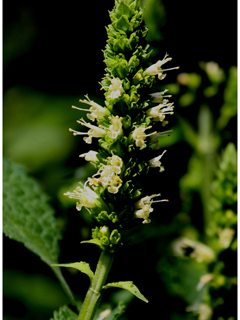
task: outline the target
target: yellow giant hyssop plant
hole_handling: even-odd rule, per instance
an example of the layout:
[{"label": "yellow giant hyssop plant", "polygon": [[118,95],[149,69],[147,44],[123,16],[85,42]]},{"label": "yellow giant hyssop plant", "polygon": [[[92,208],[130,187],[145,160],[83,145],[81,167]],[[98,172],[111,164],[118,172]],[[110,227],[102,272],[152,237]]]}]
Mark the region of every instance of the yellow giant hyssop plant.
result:
[{"label": "yellow giant hyssop plant", "polygon": [[[160,160],[166,151],[158,150],[158,140],[164,135],[168,134],[171,130],[162,130],[168,123],[168,115],[173,115],[173,103],[169,102],[170,96],[164,94],[168,91],[158,92],[153,92],[153,86],[157,80],[163,80],[166,76],[166,71],[177,68],[164,69],[163,65],[172,60],[167,53],[163,59],[154,63],[150,62],[151,52],[150,47],[145,40],[148,30],[143,21],[143,11],[140,6],[140,1],[116,1],[113,9],[110,13],[111,24],[107,27],[108,39],[104,54],[104,61],[106,65],[105,74],[101,82],[101,87],[104,92],[105,102],[102,106],[93,101],[86,95],[86,99],[79,101],[89,107],[84,109],[73,106],[74,109],[85,110],[89,122],[82,119],[77,121],[81,126],[79,130],[68,129],[76,136],[83,136],[83,140],[91,146],[93,137],[98,139],[99,148],[80,155],[95,166],[96,173],[72,192],[67,192],[66,195],[77,200],[76,208],[79,212],[84,206],[94,220],[98,223],[92,231],[92,239],[83,243],[91,243],[100,247],[102,251],[95,274],[91,271],[89,265],[85,263],[66,264],[61,266],[72,266],[88,274],[91,279],[91,284],[85,299],[78,319],[86,320],[93,318],[99,304],[102,290],[112,287],[122,288],[128,290],[144,301],[148,302],[131,281],[124,281],[105,284],[116,251],[123,247],[126,241],[122,235],[123,231],[139,223],[147,224],[151,222],[150,216],[154,213],[154,203],[168,200],[162,199],[156,185],[156,194],[148,194],[141,179],[156,167],[161,173],[164,169]],[[84,131],[85,127],[88,131]]]}]

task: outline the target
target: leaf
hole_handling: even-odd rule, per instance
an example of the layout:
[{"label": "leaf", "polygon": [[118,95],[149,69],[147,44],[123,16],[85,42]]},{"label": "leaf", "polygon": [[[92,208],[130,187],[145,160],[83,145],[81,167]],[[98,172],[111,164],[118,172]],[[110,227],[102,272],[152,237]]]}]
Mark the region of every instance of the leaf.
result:
[{"label": "leaf", "polygon": [[120,282],[110,283],[102,287],[104,288],[102,289],[106,289],[111,287],[115,287],[127,290],[143,301],[148,303],[148,300],[143,296],[135,285],[134,285],[132,281],[122,281],[124,282]]},{"label": "leaf", "polygon": [[[5,235],[14,240],[22,243],[30,250],[40,257],[44,262],[50,266],[53,263],[58,263],[59,247],[58,242],[62,237],[58,227],[57,220],[54,216],[54,212],[50,205],[47,202],[47,198],[36,181],[27,175],[25,168],[19,165],[12,163],[9,159],[4,159],[3,164],[3,231]],[[70,290],[59,268],[52,268],[70,299],[74,304],[74,299]]]},{"label": "leaf", "polygon": [[126,307],[124,303],[120,302],[119,302],[118,306],[115,308],[107,318],[104,319],[107,320],[115,320],[119,318],[125,311]]},{"label": "leaf", "polygon": [[61,264],[51,265],[53,266],[64,267],[73,268],[78,270],[88,275],[90,279],[90,281],[92,281],[94,273],[92,271],[88,263],[84,262],[74,262],[76,263]]},{"label": "leaf", "polygon": [[83,243],[88,243],[97,245],[99,248],[104,249],[104,247],[100,239],[90,239],[92,240],[82,241],[80,242]]},{"label": "leaf", "polygon": [[196,148],[198,140],[198,138],[197,134],[191,125],[185,120],[181,117],[178,117],[178,121],[180,125],[182,132],[183,135],[186,142],[194,149]]},{"label": "leaf", "polygon": [[62,306],[58,311],[54,311],[53,316],[54,317],[49,320],[77,320],[78,316],[78,315],[69,308],[66,306]]},{"label": "leaf", "polygon": [[157,265],[157,269],[159,273],[162,277],[162,280],[165,285],[169,295],[173,296],[179,296],[189,305],[193,305],[197,301],[201,301],[206,293],[207,287],[208,286],[204,286],[202,290],[198,291],[196,289],[201,277],[202,276],[207,273],[207,267],[205,263],[200,263],[195,260],[191,259],[179,259],[179,257],[169,256],[163,256],[159,261]]}]

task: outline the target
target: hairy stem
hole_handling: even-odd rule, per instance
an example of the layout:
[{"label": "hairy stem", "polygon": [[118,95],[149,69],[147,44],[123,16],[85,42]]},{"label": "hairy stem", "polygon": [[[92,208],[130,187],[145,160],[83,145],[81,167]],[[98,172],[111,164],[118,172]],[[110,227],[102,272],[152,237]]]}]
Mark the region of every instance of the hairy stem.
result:
[{"label": "hairy stem", "polygon": [[100,292],[105,283],[113,262],[114,254],[107,251],[102,251],[97,266],[92,282],[87,293],[84,301],[79,315],[78,320],[91,320],[93,319],[96,312],[101,299],[101,294]]}]

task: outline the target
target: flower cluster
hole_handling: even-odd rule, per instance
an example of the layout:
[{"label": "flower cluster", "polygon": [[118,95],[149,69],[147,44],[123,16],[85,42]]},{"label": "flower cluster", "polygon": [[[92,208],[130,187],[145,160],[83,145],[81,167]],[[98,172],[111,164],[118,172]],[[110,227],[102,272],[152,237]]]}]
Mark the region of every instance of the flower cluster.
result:
[{"label": "flower cluster", "polygon": [[[162,80],[166,77],[166,72],[171,69],[162,69],[163,65],[172,60],[167,54],[160,60],[153,64],[150,63],[151,50],[145,39],[148,31],[142,18],[143,13],[139,0],[118,0],[110,14],[111,23],[107,28],[108,39],[104,54],[104,61],[106,65],[105,74],[101,82],[101,88],[104,92],[105,100],[101,106],[88,98],[79,101],[91,107],[83,109],[73,106],[74,109],[78,109],[86,112],[86,116],[90,123],[83,119],[77,121],[81,126],[90,129],[86,132],[69,129],[74,135],[87,135],[83,139],[86,143],[91,144],[93,138],[98,138],[99,151],[90,151],[79,156],[89,161],[96,167],[96,173],[75,191],[66,193],[70,197],[77,199],[77,209],[86,208],[92,216],[102,227],[97,227],[93,233],[93,238],[109,249],[109,244],[114,245],[110,250],[116,250],[117,246],[121,244],[121,230],[133,223],[137,223],[140,217],[143,224],[151,222],[149,215],[155,209],[151,206],[156,202],[168,200],[154,200],[159,194],[147,196],[141,178],[146,175],[151,168],[159,168],[160,173],[165,170],[160,160],[166,151],[158,152],[158,142],[161,137],[171,131],[160,132],[161,128],[168,124],[166,117],[173,114],[173,103],[169,102],[170,95],[166,95],[166,90],[159,92],[154,92],[152,88],[156,84],[157,79]],[[111,231],[117,234],[116,241],[110,240]],[[108,232],[102,236],[101,228],[107,228]]]}]

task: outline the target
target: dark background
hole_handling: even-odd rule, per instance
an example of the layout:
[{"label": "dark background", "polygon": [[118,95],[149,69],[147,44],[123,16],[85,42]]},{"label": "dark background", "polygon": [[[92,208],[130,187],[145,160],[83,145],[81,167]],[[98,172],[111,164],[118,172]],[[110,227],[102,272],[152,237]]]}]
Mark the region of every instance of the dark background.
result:
[{"label": "dark background", "polygon": [[[105,26],[109,24],[108,10],[112,9],[114,1],[106,1],[102,2],[96,1],[72,1],[57,3],[49,1],[3,1],[4,50],[4,59],[5,63],[4,74],[4,89],[20,84],[27,85],[46,92],[61,94],[77,94],[84,92],[95,91],[99,89],[98,82],[103,74],[104,65],[101,50],[105,48],[106,36]],[[231,1],[227,5],[214,0],[210,1],[181,1],[170,0],[162,2],[165,8],[165,24],[160,31],[163,38],[158,44],[160,52],[160,58],[167,51],[174,59],[174,63],[181,66],[181,72],[191,72],[195,70],[199,61],[216,61],[222,68],[227,69],[237,63],[237,1]],[[9,61],[8,51],[9,33],[11,33],[11,39],[19,52],[21,47],[23,53]],[[30,40],[24,44],[16,32],[28,34]],[[12,30],[13,25],[18,25],[15,34]]]},{"label": "dark background", "polygon": [[[3,87],[4,109],[4,155],[26,166],[30,172],[41,184],[45,192],[49,194],[51,203],[66,223],[66,228],[64,232],[65,241],[60,243],[61,249],[60,262],[87,261],[94,267],[100,252],[95,247],[84,249],[78,244],[84,237],[84,230],[88,234],[92,224],[81,217],[77,217],[75,208],[66,209],[59,204],[58,191],[74,173],[77,168],[85,162],[79,160],[78,155],[88,150],[88,146],[79,142],[79,138],[72,139],[67,131],[68,126],[74,126],[77,116],[69,107],[86,93],[103,100],[99,83],[104,73],[104,67],[102,49],[104,49],[107,37],[105,27],[110,23],[108,12],[113,6],[113,1],[69,1],[65,2],[45,1],[9,1],[3,0]],[[155,59],[162,59],[167,51],[173,59],[172,66],[179,65],[181,72],[199,72],[199,61],[216,61],[226,73],[230,67],[237,65],[237,1],[225,3],[214,0],[210,1],[187,1],[165,0],[161,2],[156,0],[155,3],[163,8],[158,17],[153,16],[159,29],[159,38],[152,36],[151,44],[155,49]],[[156,266],[164,245],[161,241],[162,235],[156,231],[142,243],[139,238],[135,247],[130,246],[118,254],[109,281],[133,280],[151,302],[147,305],[134,299],[129,307],[127,319],[151,319],[158,313],[160,318],[170,319],[171,307],[166,307],[170,299],[161,281],[156,279]],[[4,320],[25,319],[48,319],[52,316],[53,307],[57,309],[61,303],[69,303],[64,295],[44,308],[38,301],[28,300],[27,294],[36,288],[24,280],[36,274],[42,282],[41,274],[54,283],[52,296],[61,290],[50,270],[33,254],[25,249],[22,245],[4,237],[3,259],[6,277],[4,284],[8,289],[3,302]],[[58,155],[49,162],[41,162],[38,166],[32,164],[28,157],[20,157],[18,152],[11,149],[8,130],[17,138],[19,122],[28,117],[32,110],[37,110],[31,115],[35,122],[39,113],[44,114],[44,108],[49,108],[57,117],[60,112],[66,119],[66,139],[65,144],[70,146],[65,153],[62,161]],[[177,182],[187,169],[187,160],[191,153],[190,147],[182,142],[168,150],[168,159],[161,181],[161,193],[172,200],[167,210],[164,203],[162,211],[168,213],[155,218],[158,225],[171,223],[175,213],[182,210]],[[70,274],[63,271],[75,293],[82,299],[88,287],[88,280],[83,276]],[[176,297],[171,297],[171,304],[184,313],[184,308]],[[173,72],[166,77],[166,83],[175,83],[177,73]],[[41,144],[35,155],[36,159],[40,159],[45,148]],[[16,293],[16,287],[28,287],[29,291],[25,294],[21,291]],[[154,188],[156,183],[153,175],[150,179],[150,188]],[[41,105],[37,106],[37,97],[44,97]],[[11,100],[14,92],[21,93]],[[195,206],[198,207],[199,199],[195,198]],[[54,107],[50,104],[54,96]],[[171,172],[171,179],[166,171]],[[111,294],[106,295],[106,302]],[[18,278],[16,270],[21,274]],[[55,144],[64,143],[60,140]],[[28,99],[34,96],[33,100]]]}]

